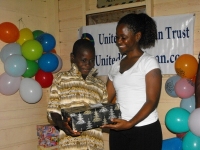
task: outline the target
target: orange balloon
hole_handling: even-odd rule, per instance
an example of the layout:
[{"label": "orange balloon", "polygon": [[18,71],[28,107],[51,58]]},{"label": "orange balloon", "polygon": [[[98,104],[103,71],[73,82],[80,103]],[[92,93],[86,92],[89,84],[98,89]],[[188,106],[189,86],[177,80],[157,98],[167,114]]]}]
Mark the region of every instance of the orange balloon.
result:
[{"label": "orange balloon", "polygon": [[177,74],[178,75],[183,78],[189,78],[189,79],[193,78],[196,74],[197,73],[198,63],[196,59],[193,55],[188,54],[184,54],[180,56],[179,56],[177,60],[175,62],[175,70]]},{"label": "orange balloon", "polygon": [[56,54],[56,50],[54,49],[49,52],[54,53]]},{"label": "orange balloon", "polygon": [[7,22],[3,22],[5,23],[1,23],[0,26],[0,40],[1,40],[6,43],[13,43],[17,41],[19,37],[19,30],[13,23]]}]

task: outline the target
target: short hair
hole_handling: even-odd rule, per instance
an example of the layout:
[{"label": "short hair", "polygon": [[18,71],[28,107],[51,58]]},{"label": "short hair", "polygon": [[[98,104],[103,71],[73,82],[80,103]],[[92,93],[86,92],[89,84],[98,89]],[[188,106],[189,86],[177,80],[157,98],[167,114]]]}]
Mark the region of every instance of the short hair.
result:
[{"label": "short hair", "polygon": [[149,48],[155,46],[155,42],[157,39],[157,26],[154,20],[146,14],[144,13],[137,14],[131,13],[126,15],[120,19],[117,25],[123,24],[127,25],[130,30],[135,34],[139,32],[141,32],[141,39],[139,41],[139,45],[140,47],[146,49],[144,48]]},{"label": "short hair", "polygon": [[93,43],[86,39],[79,39],[74,43],[72,53],[75,57],[76,55],[79,51],[80,51],[84,49],[87,49],[95,53],[95,49]]}]

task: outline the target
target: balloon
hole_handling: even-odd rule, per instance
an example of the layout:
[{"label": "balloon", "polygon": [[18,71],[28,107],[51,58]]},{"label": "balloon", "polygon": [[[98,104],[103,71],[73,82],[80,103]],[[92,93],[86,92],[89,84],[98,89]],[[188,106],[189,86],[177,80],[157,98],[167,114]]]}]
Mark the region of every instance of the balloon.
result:
[{"label": "balloon", "polygon": [[188,98],[192,96],[192,94],[193,96],[195,91],[194,87],[194,84],[190,79],[182,78],[180,80],[176,82],[175,87],[175,91],[178,97],[183,98]]},{"label": "balloon", "polygon": [[0,77],[0,93],[4,95],[11,95],[16,93],[19,89],[21,81],[21,77],[14,77],[10,76],[6,73],[4,72]]},{"label": "balloon", "polygon": [[53,49],[55,48],[56,42],[55,38],[50,34],[49,33],[45,33],[43,34],[42,34],[38,37],[35,39],[38,40],[40,42],[43,48],[44,52],[49,52]]},{"label": "balloon", "polygon": [[162,145],[162,150],[182,150],[182,140],[178,138],[169,138],[171,139],[167,139],[163,140]]},{"label": "balloon", "polygon": [[3,22],[5,23],[1,23],[0,26],[0,40],[1,40],[6,43],[12,43],[17,41],[19,37],[19,30],[13,23],[7,22]]},{"label": "balloon", "polygon": [[174,87],[177,81],[181,79],[181,77],[177,75],[171,77],[166,81],[165,86],[165,90],[168,95],[172,97],[178,97],[175,91]]},{"label": "balloon", "polygon": [[55,73],[61,70],[63,63],[61,57],[59,55],[55,54],[57,56],[58,60],[58,68],[57,66],[56,70],[53,71],[53,73]]},{"label": "balloon", "polygon": [[199,137],[195,135],[191,132],[190,131],[184,136],[183,141],[183,145],[182,143],[183,150],[200,150],[200,137]]},{"label": "balloon", "polygon": [[20,35],[18,40],[17,41],[18,44],[22,45],[25,41],[32,40],[33,40],[33,34],[31,30],[27,28],[24,28],[20,30]]},{"label": "balloon", "polygon": [[41,69],[46,72],[52,72],[56,70],[58,66],[59,61],[56,55],[52,53],[47,53],[43,54],[39,59],[38,62],[40,69]]},{"label": "balloon", "polygon": [[22,75],[26,71],[26,67],[27,67],[26,61],[24,57],[20,55],[15,54],[10,56],[6,59],[6,60],[4,64],[4,69],[7,74],[14,77],[18,77]]},{"label": "balloon", "polygon": [[184,133],[177,133],[176,136],[178,138],[183,139],[183,138],[187,132],[182,132]]},{"label": "balloon", "polygon": [[21,98],[26,102],[29,103],[36,103],[41,99],[42,95],[42,89],[39,83],[38,82],[31,78],[23,78],[21,82],[19,90]]},{"label": "balloon", "polygon": [[34,40],[29,40],[25,42],[24,42],[21,49],[22,49],[22,54],[26,59],[31,60],[36,60],[40,58],[42,56],[43,50],[42,46],[38,41]]},{"label": "balloon", "polygon": [[189,129],[188,123],[188,119],[190,114],[187,110],[184,109],[179,107],[175,107],[175,108],[170,109],[167,113],[165,117],[165,122],[166,126],[171,132],[176,133],[180,133],[187,132]]},{"label": "balloon", "polygon": [[183,78],[187,78],[191,79],[192,78],[196,75],[197,71],[198,63],[195,57],[189,54],[184,54],[180,56],[176,59],[175,64],[175,70],[177,74],[178,75]]},{"label": "balloon", "polygon": [[189,119],[189,127],[191,132],[197,136],[200,136],[200,108],[197,108],[190,114]]},{"label": "balloon", "polygon": [[54,49],[49,52],[56,54],[56,50]]},{"label": "balloon", "polygon": [[0,53],[1,61],[4,63],[7,57],[8,57],[14,54],[22,55],[21,50],[21,46],[19,44],[15,43],[8,43],[10,44],[6,44],[2,49]]},{"label": "balloon", "polygon": [[191,113],[195,108],[195,96],[194,95],[188,98],[182,99],[180,105],[180,107],[185,109]]},{"label": "balloon", "polygon": [[44,71],[40,69],[36,74],[35,76],[35,80],[40,84],[42,88],[46,88],[51,86],[52,85],[53,77],[52,73],[50,72],[44,72]]},{"label": "balloon", "polygon": [[35,39],[40,36],[40,35],[44,33],[43,31],[39,30],[35,30],[34,32],[33,30],[33,35],[34,39]]},{"label": "balloon", "polygon": [[39,66],[37,62],[29,60],[26,60],[27,66],[25,73],[21,76],[26,77],[32,78],[31,77],[35,76],[35,75],[39,69]]}]

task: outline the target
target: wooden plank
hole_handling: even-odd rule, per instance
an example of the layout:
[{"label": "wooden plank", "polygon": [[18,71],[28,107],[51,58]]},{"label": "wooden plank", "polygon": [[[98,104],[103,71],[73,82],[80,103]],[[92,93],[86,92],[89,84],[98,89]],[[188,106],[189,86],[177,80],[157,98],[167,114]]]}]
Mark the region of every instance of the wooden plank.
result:
[{"label": "wooden plank", "polygon": [[[59,11],[63,11],[64,9],[64,11],[68,9],[73,9],[78,7],[82,7],[82,2],[81,4],[80,0],[59,0]],[[74,13],[74,11],[70,12],[73,13]]]}]

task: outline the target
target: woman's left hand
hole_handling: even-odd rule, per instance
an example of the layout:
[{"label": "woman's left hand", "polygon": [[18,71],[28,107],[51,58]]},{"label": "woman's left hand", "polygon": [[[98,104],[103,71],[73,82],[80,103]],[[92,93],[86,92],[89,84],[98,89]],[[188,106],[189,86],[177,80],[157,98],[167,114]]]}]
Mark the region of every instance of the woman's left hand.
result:
[{"label": "woman's left hand", "polygon": [[130,129],[132,126],[132,124],[128,121],[121,119],[120,119],[115,118],[111,120],[112,122],[112,124],[109,124],[101,126],[101,128],[107,128],[115,130],[123,130]]}]

